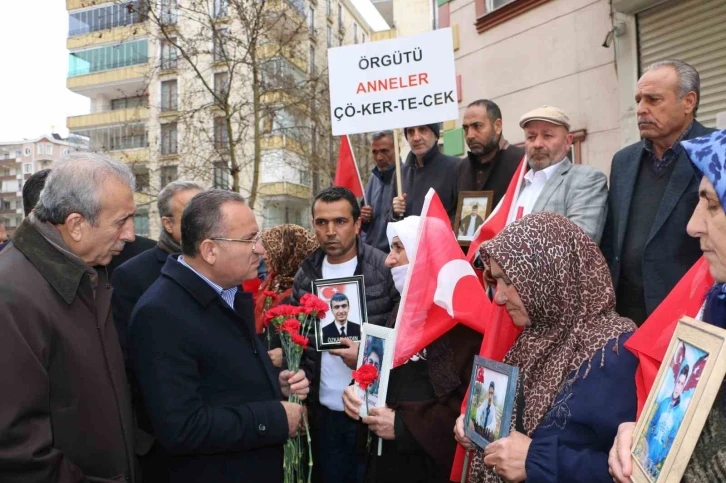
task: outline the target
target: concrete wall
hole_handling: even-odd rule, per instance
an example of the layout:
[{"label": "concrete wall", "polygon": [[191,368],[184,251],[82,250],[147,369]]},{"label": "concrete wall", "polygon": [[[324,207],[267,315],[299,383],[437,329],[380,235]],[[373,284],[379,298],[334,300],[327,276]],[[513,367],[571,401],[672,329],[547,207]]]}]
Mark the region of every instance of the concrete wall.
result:
[{"label": "concrete wall", "polygon": [[609,0],[553,0],[479,34],[475,25],[476,16],[474,0],[453,0],[450,5],[451,26],[458,24],[460,35],[460,48],[455,52],[457,73],[462,76],[462,101],[459,106],[461,115],[469,102],[481,98],[493,99],[501,108],[504,120],[504,135],[512,143],[523,142],[523,135],[518,123],[520,116],[531,109],[544,104],[556,106],[568,112],[572,122],[572,131],[585,129],[587,134],[582,146],[582,162],[608,172],[612,156],[621,146],[619,115],[620,101],[614,49],[600,46],[612,25]]}]

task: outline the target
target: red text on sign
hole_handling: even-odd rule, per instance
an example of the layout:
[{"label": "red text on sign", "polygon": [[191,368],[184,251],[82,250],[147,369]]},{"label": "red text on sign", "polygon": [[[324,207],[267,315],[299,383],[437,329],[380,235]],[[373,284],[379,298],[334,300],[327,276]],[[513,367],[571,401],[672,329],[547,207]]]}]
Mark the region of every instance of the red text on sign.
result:
[{"label": "red text on sign", "polygon": [[357,87],[356,94],[400,89],[428,84],[428,73],[419,73],[417,74],[412,74],[406,77],[394,77],[364,82],[360,82]]}]

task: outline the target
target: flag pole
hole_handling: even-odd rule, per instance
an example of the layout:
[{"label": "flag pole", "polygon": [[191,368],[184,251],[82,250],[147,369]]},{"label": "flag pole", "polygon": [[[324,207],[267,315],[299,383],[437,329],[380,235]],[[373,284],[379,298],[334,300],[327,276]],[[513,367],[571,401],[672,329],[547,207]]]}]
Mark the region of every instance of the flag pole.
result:
[{"label": "flag pole", "polygon": [[396,177],[397,197],[403,197],[402,186],[402,182],[401,167],[399,145],[399,141],[400,129],[394,129],[393,133],[394,143],[394,152]]},{"label": "flag pole", "polygon": [[358,166],[353,147],[349,136],[345,135],[346,139],[347,140],[350,152],[353,159],[353,163],[355,167],[358,180],[362,188],[364,205],[368,205],[365,193],[365,188],[363,185]]}]

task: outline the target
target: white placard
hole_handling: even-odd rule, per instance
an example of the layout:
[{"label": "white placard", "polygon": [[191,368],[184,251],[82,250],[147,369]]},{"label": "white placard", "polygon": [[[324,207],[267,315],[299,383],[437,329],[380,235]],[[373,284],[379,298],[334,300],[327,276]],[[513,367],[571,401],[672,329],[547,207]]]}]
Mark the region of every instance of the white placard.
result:
[{"label": "white placard", "polygon": [[328,49],[332,131],[333,135],[353,134],[442,122],[458,118],[458,110],[452,33],[450,27],[413,36]]}]

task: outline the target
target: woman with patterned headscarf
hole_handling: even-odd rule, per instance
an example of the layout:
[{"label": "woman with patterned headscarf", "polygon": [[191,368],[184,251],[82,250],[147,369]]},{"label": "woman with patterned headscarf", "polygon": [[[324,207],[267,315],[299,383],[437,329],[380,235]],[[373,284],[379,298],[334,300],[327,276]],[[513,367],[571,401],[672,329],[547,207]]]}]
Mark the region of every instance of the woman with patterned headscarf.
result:
[{"label": "woman with patterned headscarf", "polygon": [[[292,224],[284,224],[272,228],[261,233],[261,241],[266,252],[265,259],[268,266],[268,276],[259,288],[258,294],[255,305],[255,318],[257,334],[263,334],[263,327],[265,299],[264,292],[273,291],[276,295],[271,307],[284,303],[288,303],[292,292],[293,280],[302,263],[318,246],[315,235],[300,226]],[[274,365],[278,367],[282,367],[283,359],[279,338],[276,333],[272,333],[272,344],[269,353]]]},{"label": "woman with patterned headscarf", "polygon": [[[709,135],[681,142],[698,175],[702,176],[699,188],[699,201],[687,226],[689,235],[700,239],[700,246],[709,265],[710,272],[716,283],[709,292],[697,318],[721,328],[726,327],[726,129]],[[726,473],[726,384],[722,384],[683,476],[683,483],[695,483],[721,481]],[[611,452],[610,468],[615,482],[629,482],[632,473],[631,448],[635,423],[631,421],[621,426]]]},{"label": "woman with patterned headscarf", "polygon": [[[636,413],[636,396],[634,376],[638,360],[621,346],[637,327],[631,320],[620,317],[615,311],[615,296],[607,264],[599,249],[581,229],[560,214],[543,212],[529,215],[505,228],[498,236],[483,245],[480,251],[490,283],[496,285],[495,303],[505,306],[515,324],[524,328],[503,362],[518,367],[520,372],[509,436],[495,441],[472,455],[469,482],[525,481],[529,483],[548,482],[609,482],[608,451],[620,423],[632,420]],[[465,447],[473,449],[472,443],[463,433],[463,416],[456,421],[455,438]]]}]

